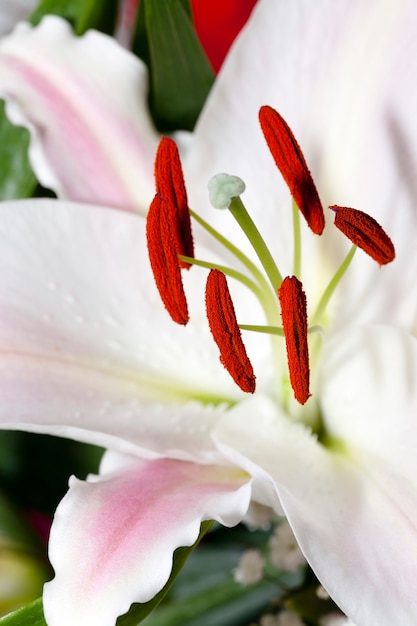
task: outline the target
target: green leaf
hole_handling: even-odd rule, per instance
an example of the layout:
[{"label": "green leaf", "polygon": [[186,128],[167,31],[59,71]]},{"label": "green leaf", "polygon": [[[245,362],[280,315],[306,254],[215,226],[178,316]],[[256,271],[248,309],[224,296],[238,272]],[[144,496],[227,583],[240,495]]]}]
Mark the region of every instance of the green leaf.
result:
[{"label": "green leaf", "polygon": [[30,20],[34,25],[38,24],[42,17],[47,14],[51,14],[58,15],[68,20],[74,27],[76,33],[80,35],[90,28],[94,28],[103,32],[111,34],[114,30],[117,7],[117,0],[42,0],[31,16]]},{"label": "green leaf", "polygon": [[27,150],[29,143],[29,134],[27,130],[20,127],[14,126],[9,122],[4,113],[4,103],[0,101],[0,200],[6,200],[30,197],[36,188],[37,182],[29,163],[27,155]]},{"label": "green leaf", "polygon": [[199,548],[192,556],[176,581],[171,592],[154,612],[147,619],[146,626],[222,626],[237,626],[255,621],[263,611],[282,594],[277,583],[263,580],[258,585],[243,586],[233,580],[233,570],[237,565],[243,549],[232,545],[213,546],[213,538],[210,538],[209,544]]},{"label": "green leaf", "polygon": [[239,626],[243,624],[248,624],[258,618],[272,602],[278,594],[273,583],[263,582],[251,587],[244,587],[232,581],[228,581],[220,585],[214,586],[205,592],[184,600],[177,601],[170,606],[159,607],[147,620],[146,626],[225,626]]},{"label": "green leaf", "polygon": [[11,613],[0,619],[0,624],[3,626],[47,626],[43,613],[42,599],[38,598],[37,600]]},{"label": "green leaf", "polygon": [[[142,604],[133,604],[129,612],[122,616],[117,621],[117,626],[135,626],[148,616],[151,611],[155,608],[171,588],[175,579],[183,567],[188,558],[192,553],[202,538],[207,532],[213,523],[209,521],[202,524],[199,537],[193,546],[180,548],[175,551],[174,556],[173,568],[169,580],[161,591],[149,602]],[[42,600],[40,598],[30,604],[0,619],[0,626],[47,626],[44,618]]]},{"label": "green leaf", "polygon": [[[185,0],[143,0],[142,12],[139,16],[138,29],[142,43],[137,45],[141,48],[141,56],[149,63],[151,84],[150,103],[155,122],[160,130],[186,129],[192,130],[203,106],[214,80],[214,73],[196,35]],[[145,46],[143,38],[143,19],[147,41]]]}]

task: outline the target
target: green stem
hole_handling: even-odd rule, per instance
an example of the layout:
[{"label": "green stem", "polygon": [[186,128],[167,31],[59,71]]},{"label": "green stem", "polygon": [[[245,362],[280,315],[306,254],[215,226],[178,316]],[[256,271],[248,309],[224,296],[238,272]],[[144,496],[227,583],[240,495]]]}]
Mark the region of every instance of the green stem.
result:
[{"label": "green stem", "polygon": [[274,292],[276,292],[282,283],[282,277],[268,248],[264,240],[246,209],[240,197],[234,197],[231,201],[229,209],[233,216],[241,227],[254,249],[272,285]]},{"label": "green stem", "polygon": [[179,257],[182,261],[201,267],[209,269],[217,269],[226,275],[239,281],[251,290],[262,303],[264,295],[262,290],[259,285],[244,274],[230,267],[189,257],[180,254]]},{"label": "green stem", "polygon": [[[272,292],[270,285],[261,271],[244,253],[191,209],[189,209],[191,216],[211,235],[223,246],[237,258],[250,272],[259,285],[260,289],[256,287],[247,277],[245,281],[241,280],[245,284],[257,295],[263,307],[267,319],[272,322],[279,313],[278,301],[276,292]],[[185,261],[197,264],[194,259],[189,259],[185,257],[181,257]],[[202,265],[202,266],[212,268],[217,267],[219,270],[221,266],[216,266],[213,264]],[[227,275],[232,276],[231,272],[225,272]],[[234,277],[240,280],[236,274]],[[240,277],[244,276],[240,273]]]},{"label": "green stem", "polygon": [[254,277],[261,285],[265,285],[266,283],[265,279],[262,273],[259,269],[238,247],[233,244],[219,232],[215,229],[196,213],[191,209],[189,209],[190,215],[210,234],[240,261],[251,272]]},{"label": "green stem", "polygon": [[245,330],[274,335],[284,336],[284,332],[282,328],[270,325],[255,325],[239,324],[239,328],[242,330]]},{"label": "green stem", "polygon": [[294,246],[293,259],[293,272],[296,277],[301,280],[301,241],[300,218],[300,212],[294,200],[293,201],[292,205],[293,219]]},{"label": "green stem", "polygon": [[[250,331],[281,336],[285,336],[284,333],[283,328],[271,325],[257,325],[239,324],[239,328],[242,330],[246,330]],[[321,333],[323,330],[321,326],[311,326],[308,330],[308,334]]]},{"label": "green stem", "polygon": [[329,283],[324,292],[313,316],[313,324],[317,324],[319,323],[326,308],[337,286],[344,275],[350,264],[353,258],[357,248],[356,246],[352,246],[352,247],[342,263]]}]

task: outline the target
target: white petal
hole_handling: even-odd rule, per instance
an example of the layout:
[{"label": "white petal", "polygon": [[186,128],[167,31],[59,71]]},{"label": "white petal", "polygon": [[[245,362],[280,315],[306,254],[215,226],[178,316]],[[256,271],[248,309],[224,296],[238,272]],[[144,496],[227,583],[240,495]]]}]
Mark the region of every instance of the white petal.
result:
[{"label": "white petal", "polygon": [[[399,392],[399,405],[391,417],[391,428],[386,430],[387,447],[376,450],[369,435],[369,452],[362,441],[362,449],[326,450],[302,425],[293,423],[279,415],[274,405],[261,396],[231,411],[216,432],[217,444],[231,462],[238,464],[254,477],[254,494],[262,493],[275,508],[278,496],[305,556],[323,585],[343,611],[354,621],[365,626],[388,626],[394,623],[414,623],[417,618],[416,596],[417,550],[417,484],[415,468],[408,464],[407,473],[397,460],[397,452],[407,448],[409,457],[414,449],[415,413],[407,412],[410,439],[397,448],[396,417],[408,409],[400,402],[406,395],[403,384]],[[378,403],[374,411],[365,395],[364,404],[369,410],[361,413],[362,420],[374,423],[378,416]],[[379,395],[389,401],[390,392],[380,379]],[[393,454],[387,454],[389,434],[392,438]],[[403,353],[403,364],[408,355]],[[368,396],[375,394],[374,387]],[[346,398],[339,400],[342,405]]]},{"label": "white petal", "polygon": [[401,329],[389,326],[364,327],[335,336],[324,349],[321,373],[321,388],[320,392],[321,405],[326,431],[333,440],[343,442],[352,457],[361,459],[368,454],[381,459],[400,475],[406,476],[417,489],[416,451],[417,447],[417,386],[417,340]]},{"label": "white petal", "polygon": [[161,393],[161,399],[150,398],[143,386],[132,377],[98,368],[89,368],[57,358],[33,358],[27,355],[16,356],[12,353],[0,353],[0,396],[1,400],[0,425],[1,429],[16,429],[67,437],[143,457],[150,458],[161,455],[176,458],[206,462],[222,462],[222,457],[214,448],[210,438],[210,432],[224,412],[224,406],[205,405],[198,401],[185,400],[182,404],[166,401]]},{"label": "white petal", "polygon": [[[223,172],[240,176],[247,184],[243,199],[274,253],[283,275],[292,273],[292,218],[289,194],[265,144],[257,119],[259,107],[268,103],[284,115],[299,141],[317,184],[323,203],[353,206],[374,216],[392,236],[398,252],[398,260],[388,272],[382,271],[361,252],[354,261],[354,269],[349,272],[349,298],[342,298],[338,314],[345,324],[357,316],[362,323],[377,316],[379,321],[398,319],[409,327],[417,307],[413,279],[417,266],[416,241],[415,190],[417,118],[414,114],[417,104],[417,85],[410,77],[417,74],[417,3],[410,1],[390,2],[351,0],[286,1],[264,0],[257,4],[247,27],[238,39],[221,72],[197,125],[194,145],[186,156],[185,163],[191,206],[207,212],[230,236],[236,229],[232,221],[210,209],[205,185],[212,175]],[[343,236],[331,226],[332,218],[329,214],[325,238],[314,238],[303,225],[303,280],[311,305],[333,274],[346,249]],[[243,245],[243,237],[236,231],[232,237]]]},{"label": "white petal", "polygon": [[[188,458],[213,459],[213,447],[207,435],[226,405],[234,402],[243,395],[222,367],[204,315],[204,295],[201,291],[195,318],[186,328],[175,325],[163,308],[150,271],[144,235],[144,219],[140,216],[119,211],[53,201],[28,201],[0,204],[0,366],[3,374],[0,378],[0,408],[2,427],[20,427],[69,436],[126,451],[138,446],[150,451]],[[187,287],[203,282],[198,267],[188,273]]]},{"label": "white petal", "polygon": [[187,273],[187,294],[198,300],[193,321],[186,329],[174,324],[164,309],[155,286],[146,249],[145,221],[141,216],[92,206],[68,204],[51,200],[35,201],[0,204],[1,221],[0,225],[1,305],[0,334],[2,349],[35,356],[58,355],[60,359],[100,368],[114,373],[123,372],[140,382],[142,376],[163,390],[165,384],[174,396],[202,397],[214,395],[217,400],[226,399],[234,386],[218,366],[217,349],[211,337],[204,314],[204,280],[201,274],[191,271]]},{"label": "white petal", "polygon": [[9,115],[13,122],[29,127],[32,138],[30,155],[33,168],[42,184],[53,189],[63,198],[106,205],[133,211],[146,211],[153,194],[153,164],[158,138],[152,126],[147,109],[147,72],[143,63],[116,43],[113,39],[92,30],[81,37],[75,37],[66,21],[49,15],[35,28],[23,23],[0,45],[0,94],[7,99]]},{"label": "white petal", "polygon": [[108,474],[87,483],[72,479],[69,492],[58,507],[51,531],[50,558],[56,574],[55,579],[46,585],[44,595],[45,615],[49,626],[113,626],[118,615],[127,611],[132,602],[147,602],[165,585],[171,570],[173,552],[178,546],[191,546],[198,537],[201,521],[214,519],[227,526],[233,526],[241,520],[248,507],[250,496],[250,485],[247,474],[233,468],[195,465],[176,461],[161,460],[148,463],[130,460],[118,473]]}]

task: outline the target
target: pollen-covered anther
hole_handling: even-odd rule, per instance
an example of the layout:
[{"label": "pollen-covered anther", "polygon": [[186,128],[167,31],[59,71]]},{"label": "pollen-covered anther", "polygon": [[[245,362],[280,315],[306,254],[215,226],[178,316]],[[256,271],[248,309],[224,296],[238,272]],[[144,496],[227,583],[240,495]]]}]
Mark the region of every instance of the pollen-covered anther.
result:
[{"label": "pollen-covered anther", "polygon": [[390,238],[384,230],[375,219],[362,211],[347,207],[341,207],[334,205],[328,208],[335,212],[335,218],[334,222],[335,226],[357,246],[363,250],[370,256],[380,265],[384,265],[394,260],[395,256],[395,248]]},{"label": "pollen-covered anther", "polygon": [[288,366],[291,385],[293,389],[295,398],[302,406],[311,395],[309,390],[310,376],[309,364],[307,310],[306,296],[303,290],[301,282],[294,276],[284,278],[278,292],[281,309],[281,315],[286,344]]},{"label": "pollen-covered anther", "polygon": [[246,352],[238,325],[232,300],[229,291],[225,275],[217,269],[213,269],[209,273],[206,286],[206,310],[211,332],[220,352],[220,360],[238,386],[245,392],[254,393],[256,384],[252,366]]},{"label": "pollen-covered anther", "polygon": [[180,264],[179,263],[177,243],[178,239],[178,214],[172,203],[156,195],[150,206],[147,217],[146,232],[149,258],[155,281],[162,300],[173,321],[183,325],[187,324],[189,319],[188,308],[182,281]]},{"label": "pollen-covered anther", "polygon": [[[155,173],[156,193],[165,200],[169,201],[176,210],[178,215],[176,219],[178,226],[177,230],[178,236],[177,246],[178,254],[190,257],[194,257],[194,249],[187,195],[179,152],[176,143],[171,139],[167,137],[163,137],[159,144],[155,160]],[[180,267],[188,269],[191,265],[185,261],[179,260]]]},{"label": "pollen-covered anther", "polygon": [[316,234],[320,235],[323,231],[325,223],[323,208],[311,174],[300,147],[291,130],[281,115],[270,106],[262,106],[259,112],[259,120],[266,141],[273,158],[285,181],[296,204],[306,220],[311,230]]}]

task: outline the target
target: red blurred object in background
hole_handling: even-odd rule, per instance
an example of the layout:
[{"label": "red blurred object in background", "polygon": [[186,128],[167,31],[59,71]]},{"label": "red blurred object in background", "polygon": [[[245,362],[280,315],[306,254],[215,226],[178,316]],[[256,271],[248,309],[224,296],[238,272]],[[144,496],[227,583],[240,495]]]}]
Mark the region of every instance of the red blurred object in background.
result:
[{"label": "red blurred object in background", "polygon": [[[214,69],[217,73],[232,43],[248,19],[257,0],[191,0],[191,4],[197,33],[204,49]],[[116,31],[115,35],[122,45],[129,47],[135,22],[136,13],[140,0],[120,0]]]},{"label": "red blurred object in background", "polygon": [[257,0],[191,0],[195,24],[197,33],[209,59],[216,73],[220,68],[222,63],[230,47],[237,35],[245,24]]}]

